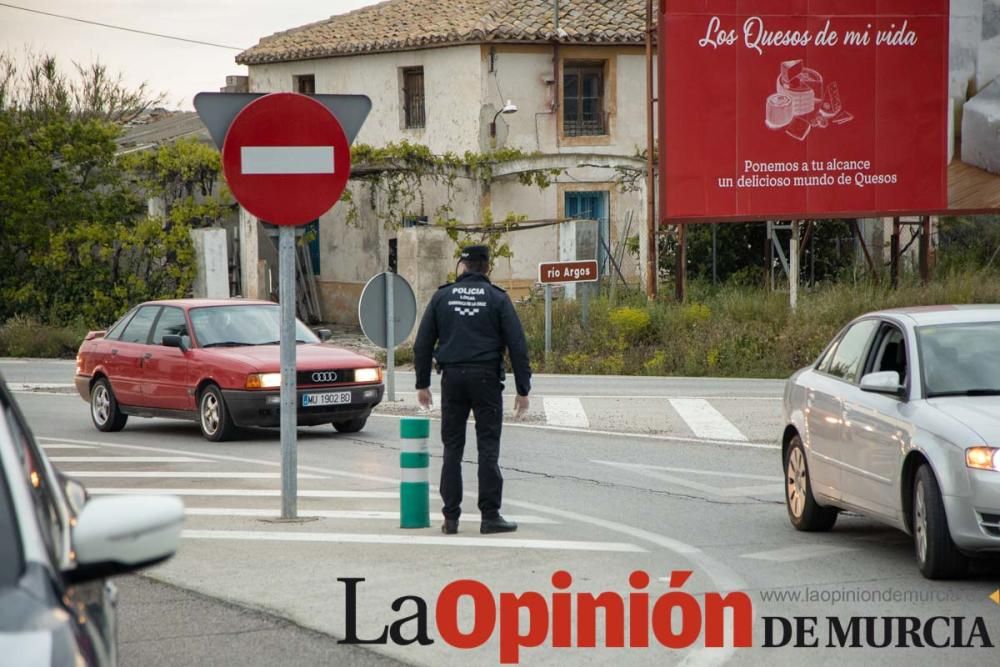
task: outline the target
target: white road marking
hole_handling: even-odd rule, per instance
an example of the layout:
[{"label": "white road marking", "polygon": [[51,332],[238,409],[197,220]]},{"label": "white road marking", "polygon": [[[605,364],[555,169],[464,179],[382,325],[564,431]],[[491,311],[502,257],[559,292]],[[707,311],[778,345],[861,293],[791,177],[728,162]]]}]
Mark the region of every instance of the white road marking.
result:
[{"label": "white road marking", "polygon": [[825,557],[833,554],[857,551],[857,549],[842,546],[817,544],[815,545],[801,545],[772,550],[741,555],[741,558],[785,563]]},{"label": "white road marking", "polygon": [[[721,497],[743,497],[752,496],[783,495],[785,491],[783,482],[781,478],[739,474],[735,473],[720,473],[716,471],[707,471],[683,468],[676,469],[639,464],[621,463],[596,460],[591,462],[606,465],[630,471],[643,476],[667,482],[671,484],[685,487],[699,492]],[[771,484],[727,487],[719,487],[696,481],[690,478],[690,474],[698,474],[753,479],[776,480]],[[674,470],[683,473],[684,477],[665,474],[662,470],[669,471]]]},{"label": "white road marking", "polygon": [[[712,585],[708,590],[723,593],[746,589],[747,584],[739,574],[723,562],[697,547],[661,534],[626,524],[621,519],[613,521],[545,505],[508,498],[504,502],[511,507],[519,507],[616,532],[670,551],[685,559],[704,572]],[[724,648],[697,648],[689,651],[679,667],[708,667],[723,664],[733,657],[735,650],[728,639]],[[383,484],[395,484],[398,480],[384,476],[352,472],[317,466],[300,465],[300,469],[308,470],[330,476],[347,478]],[[86,440],[73,440],[78,444],[88,444],[117,449],[145,451],[176,454],[190,454],[184,450]],[[230,461],[274,467],[281,467],[279,462],[217,454],[207,454],[208,458],[221,461]],[[56,442],[66,440],[42,437],[38,439]]]},{"label": "white road marking", "polygon": [[[531,395],[532,399],[559,398],[600,399],[615,400],[619,399],[666,400],[673,398],[696,399],[715,401],[715,400],[750,401],[782,401],[782,396],[743,396],[715,395],[695,396],[668,394],[597,394],[582,393],[573,395],[543,393],[533,389]],[[416,396],[416,392],[402,391],[396,391],[397,396]],[[517,392],[513,389],[507,389],[504,393],[504,397],[513,397]]]},{"label": "white road marking", "polygon": [[543,404],[548,424],[559,426],[589,428],[589,421],[579,398],[567,397],[543,397]]},{"label": "white road marking", "polygon": [[241,151],[241,170],[243,174],[334,174],[334,146],[242,146]]},{"label": "white road marking", "polygon": [[207,459],[179,456],[156,457],[148,456],[50,456],[49,460],[56,463],[211,463]]},{"label": "white road marking", "polygon": [[[393,511],[365,510],[317,510],[300,508],[298,513],[300,517],[313,517],[337,519],[366,519],[399,521],[401,513]],[[280,512],[276,510],[251,508],[189,508],[185,508],[185,514],[192,516],[243,516],[265,518],[280,518]],[[524,524],[555,524],[559,522],[546,518],[530,515],[505,515],[505,519]],[[473,525],[479,521],[473,520],[464,522]]]},{"label": "white road marking", "polygon": [[26,392],[36,390],[75,388],[75,385],[71,383],[43,383],[36,382],[32,383],[8,383],[8,390],[15,392]]},{"label": "white road marking", "polygon": [[[606,436],[618,438],[631,438],[660,441],[729,446],[742,448],[780,450],[779,445],[728,440],[719,440],[699,438],[695,436],[676,436],[646,433],[639,433],[578,428],[564,427],[542,424],[530,424],[504,420],[503,428],[520,428]],[[373,412],[370,417],[399,419],[402,415]],[[428,417],[435,421],[440,421],[439,417]],[[419,416],[427,416],[422,411]],[[474,419],[470,419],[470,423],[474,423]]]},{"label": "white road marking", "polygon": [[[281,489],[209,489],[187,488],[145,488],[141,487],[127,488],[103,487],[88,487],[88,491],[93,495],[158,495],[162,494],[182,496],[229,497],[281,497]],[[399,497],[398,492],[390,491],[311,490],[298,489],[297,498],[332,498],[355,499],[394,499]]]},{"label": "white road marking", "polygon": [[681,473],[691,473],[700,475],[758,480],[781,483],[784,477],[771,475],[771,476],[708,470],[639,464],[598,460],[591,460],[591,462],[612,466],[631,468],[641,468]]},{"label": "white road marking", "polygon": [[96,447],[91,445],[65,444],[44,444],[42,446],[44,450],[57,449],[96,449]]},{"label": "white road marking", "polygon": [[429,546],[499,548],[555,550],[646,553],[646,549],[630,543],[561,540],[548,540],[490,537],[427,536],[417,535],[331,533],[301,532],[252,531],[206,530],[183,530],[181,536],[190,539],[253,540],[262,541],[342,543],[381,544],[395,544],[411,546]]},{"label": "white road marking", "polygon": [[[74,477],[89,478],[205,478],[252,479],[280,479],[281,473],[242,472],[175,472],[153,471],[67,471],[63,474]],[[297,479],[328,479],[324,476],[299,473]]]},{"label": "white road marking", "polygon": [[669,400],[670,404],[695,435],[702,438],[710,438],[746,442],[747,438],[730,422],[707,401],[702,399],[685,399],[675,398]]}]

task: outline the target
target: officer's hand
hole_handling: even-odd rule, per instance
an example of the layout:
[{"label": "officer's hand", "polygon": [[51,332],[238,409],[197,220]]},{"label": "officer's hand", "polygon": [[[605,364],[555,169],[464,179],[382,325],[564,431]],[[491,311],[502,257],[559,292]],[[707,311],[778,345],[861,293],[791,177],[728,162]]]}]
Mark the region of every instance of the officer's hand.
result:
[{"label": "officer's hand", "polygon": [[529,410],[529,400],[527,396],[523,396],[517,395],[514,402],[514,416],[519,419]]},{"label": "officer's hand", "polygon": [[417,390],[417,398],[418,402],[423,409],[429,410],[433,402],[432,395],[429,388],[426,388]]}]

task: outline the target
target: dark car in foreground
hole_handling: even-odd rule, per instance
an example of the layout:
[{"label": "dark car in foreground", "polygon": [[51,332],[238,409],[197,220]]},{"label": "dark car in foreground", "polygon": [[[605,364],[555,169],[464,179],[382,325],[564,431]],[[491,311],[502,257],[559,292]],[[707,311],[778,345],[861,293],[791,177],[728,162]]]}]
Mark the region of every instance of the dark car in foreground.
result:
[{"label": "dark car in foreground", "polygon": [[183,505],[177,497],[157,496],[103,497],[89,498],[82,485],[57,473],[37,444],[10,392],[0,377],[0,640],[0,664],[13,667],[27,666],[66,667],[115,665],[116,661],[116,589],[107,577],[139,569],[168,559],[176,550],[183,522]]},{"label": "dark car in foreground", "polygon": [[[90,403],[93,423],[101,432],[122,430],[130,416],[179,418],[199,422],[204,437],[214,442],[229,439],[239,427],[280,425],[280,378],[279,305],[271,302],[239,299],[218,300],[180,299],[142,303],[131,310],[108,330],[89,333],[78,351],[75,385],[82,398]],[[298,424],[303,425],[332,424],[338,432],[360,432],[373,408],[381,401],[384,389],[380,364],[368,357],[327,344],[300,321],[296,322],[296,353]]]}]

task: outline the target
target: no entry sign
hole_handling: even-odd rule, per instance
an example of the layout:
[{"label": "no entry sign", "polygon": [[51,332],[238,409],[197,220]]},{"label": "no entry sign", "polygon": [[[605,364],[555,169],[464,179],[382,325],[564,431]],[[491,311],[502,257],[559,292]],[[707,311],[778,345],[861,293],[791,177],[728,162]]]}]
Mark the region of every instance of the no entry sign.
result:
[{"label": "no entry sign", "polygon": [[293,93],[274,93],[256,99],[243,108],[236,116],[228,130],[222,149],[222,160],[225,177],[235,199],[252,214],[264,221],[278,225],[303,225],[326,213],[339,199],[350,176],[350,152],[348,140],[339,121],[323,104],[306,96]]},{"label": "no entry sign", "polygon": [[593,282],[599,280],[598,264],[596,260],[586,260],[582,261],[570,261],[539,263],[539,282],[543,284],[558,283]]}]

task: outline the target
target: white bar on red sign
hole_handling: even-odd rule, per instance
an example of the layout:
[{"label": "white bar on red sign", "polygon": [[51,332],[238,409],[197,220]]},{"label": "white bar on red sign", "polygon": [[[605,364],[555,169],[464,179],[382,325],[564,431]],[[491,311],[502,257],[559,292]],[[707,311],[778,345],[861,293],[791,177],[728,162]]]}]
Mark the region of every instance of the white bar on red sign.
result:
[{"label": "white bar on red sign", "polygon": [[259,174],[334,174],[334,150],[332,146],[242,146],[241,151],[241,172],[248,175]]}]

